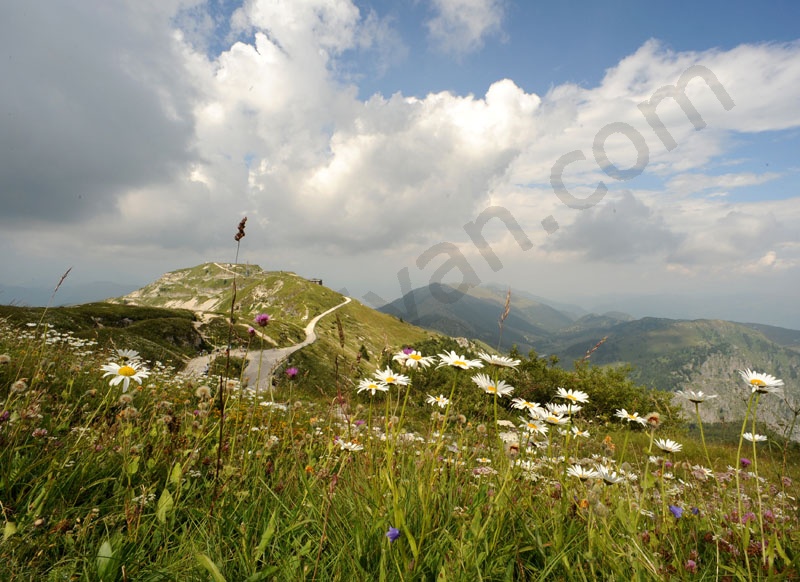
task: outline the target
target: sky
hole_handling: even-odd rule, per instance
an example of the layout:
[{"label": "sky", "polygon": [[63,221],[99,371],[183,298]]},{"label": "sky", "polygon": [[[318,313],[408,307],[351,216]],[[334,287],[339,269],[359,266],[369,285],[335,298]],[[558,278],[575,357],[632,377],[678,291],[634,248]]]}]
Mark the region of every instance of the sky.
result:
[{"label": "sky", "polygon": [[[71,266],[65,286],[107,281],[139,287],[167,272],[205,262],[244,262],[324,280],[327,286],[375,304],[432,282],[500,284],[556,300],[681,317],[715,317],[800,328],[796,289],[800,286],[800,3],[790,0],[758,3],[735,0],[698,2],[450,0],[48,0],[3,2],[0,13],[0,285],[54,286]],[[246,235],[236,247],[237,224],[247,216]]]}]

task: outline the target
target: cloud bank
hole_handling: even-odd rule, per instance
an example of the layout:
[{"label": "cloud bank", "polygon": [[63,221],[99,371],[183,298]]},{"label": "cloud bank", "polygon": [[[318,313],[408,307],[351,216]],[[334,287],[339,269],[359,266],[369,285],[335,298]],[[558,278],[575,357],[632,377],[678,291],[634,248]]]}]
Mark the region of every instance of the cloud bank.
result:
[{"label": "cloud bank", "polygon": [[[340,270],[369,288],[369,273],[388,278],[436,242],[453,241],[471,258],[478,257],[462,227],[491,204],[508,208],[535,246],[523,251],[505,229],[489,226],[498,254],[549,264],[657,264],[663,277],[700,276],[713,270],[746,275],[780,272],[798,279],[800,199],[794,190],[760,198],[752,191],[786,179],[787,170],[755,169],[730,157],[740,141],[769,132],[788,132],[800,126],[800,43],[742,45],[729,50],[674,52],[653,39],[610,68],[597,86],[557,85],[542,95],[527,92],[511,79],[498,79],[479,94],[430,93],[422,97],[378,93],[360,99],[356,64],[374,54],[374,67],[391,66],[391,58],[407,49],[392,21],[346,0],[281,3],[250,0],[228,15],[215,12],[211,3],[120,2],[88,8],[77,4],[8,4],[0,13],[0,72],[9,91],[0,92],[0,225],[0,244],[28,264],[75,260],[116,277],[149,264],[170,269],[205,260],[226,260],[236,223],[247,214],[250,260],[278,268],[317,269],[359,261]],[[460,58],[504,37],[505,3],[495,0],[434,0],[425,26],[432,50],[445,50]],[[690,80],[685,93],[706,124],[698,131],[673,99],[663,100],[657,113],[678,147],[668,150],[637,107],[694,65],[709,68],[736,104],[727,110],[702,79]],[[636,179],[619,179],[595,158],[597,135],[610,123],[625,124],[642,137],[648,157]],[[597,205],[579,212],[562,204],[550,185],[553,166],[562,155],[578,151],[585,157],[563,169],[564,186],[576,197],[588,197],[602,180],[610,191]],[[622,169],[635,167],[640,153],[625,134],[609,133],[602,143],[607,162]],[[0,264],[8,272],[25,269],[8,256]],[[211,35],[228,30],[218,51]],[[548,217],[559,227],[550,234],[541,224]],[[730,200],[739,191],[746,199]]]}]

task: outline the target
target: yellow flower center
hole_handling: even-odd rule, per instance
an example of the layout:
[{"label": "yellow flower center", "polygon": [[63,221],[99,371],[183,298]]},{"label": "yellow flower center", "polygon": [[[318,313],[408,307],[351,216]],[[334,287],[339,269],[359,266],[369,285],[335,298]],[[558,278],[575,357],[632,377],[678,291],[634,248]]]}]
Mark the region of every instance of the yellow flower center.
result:
[{"label": "yellow flower center", "polygon": [[564,397],[567,399],[571,401],[577,401],[577,399],[574,395],[570,394],[568,394]]},{"label": "yellow flower center", "polygon": [[118,373],[119,375],[128,377],[136,375],[136,371],[133,367],[126,365],[119,367]]},{"label": "yellow flower center", "polygon": [[487,388],[487,392],[492,393],[496,393],[497,391],[497,390],[496,386],[490,385]]},{"label": "yellow flower center", "polygon": [[763,380],[756,378],[754,378],[750,380],[750,384],[753,385],[757,386],[762,387],[766,386],[766,384]]},{"label": "yellow flower center", "polygon": [[385,383],[390,384],[395,382],[395,377],[391,376],[389,376],[385,379]]},{"label": "yellow flower center", "polygon": [[411,354],[410,356],[409,354],[409,359],[412,359],[417,361],[421,360],[422,356],[419,354]]},{"label": "yellow flower center", "polygon": [[466,367],[466,363],[465,361],[457,360],[453,362],[453,366],[463,367],[465,368]]}]

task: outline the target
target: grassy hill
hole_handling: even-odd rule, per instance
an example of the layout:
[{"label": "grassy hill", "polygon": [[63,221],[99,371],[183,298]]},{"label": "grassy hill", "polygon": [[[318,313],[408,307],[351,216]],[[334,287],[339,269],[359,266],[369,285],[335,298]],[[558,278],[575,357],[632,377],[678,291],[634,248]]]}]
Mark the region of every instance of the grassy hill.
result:
[{"label": "grassy hill", "polygon": [[209,347],[208,343],[198,331],[196,315],[189,310],[106,304],[108,303],[92,303],[83,305],[47,309],[38,307],[0,306],[0,319],[22,331],[44,323],[57,333],[69,333],[76,339],[95,342],[102,347],[135,349],[148,360],[157,361],[180,368],[186,359]]},{"label": "grassy hill", "polygon": [[[190,310],[198,319],[198,331],[214,346],[224,346],[228,336],[234,277],[236,281],[235,316],[235,346],[248,346],[247,328],[253,324],[256,314],[267,313],[271,318],[269,325],[262,330],[266,340],[263,344],[257,339],[248,345],[250,349],[284,347],[297,343],[305,338],[304,328],[312,318],[345,301],[344,296],[324,286],[287,271],[265,271],[256,265],[241,265],[208,263],[167,273],[151,284],[120,298],[111,301],[121,304]],[[355,300],[322,320],[316,326],[318,341],[293,355],[286,365],[297,367],[304,386],[318,393],[335,393],[334,385],[337,377],[343,380],[346,367],[349,377],[357,377],[373,370],[382,353],[438,335],[374,310]],[[344,346],[340,344],[339,324],[344,338]]]},{"label": "grassy hill", "polygon": [[[181,370],[187,360],[202,353],[225,348],[230,338],[232,347],[254,349],[290,346],[305,339],[305,327],[312,318],[343,302],[344,297],[328,288],[289,272],[268,272],[255,265],[205,264],[169,272],[150,284],[125,296],[98,303],[46,309],[15,306],[0,306],[0,318],[23,331],[30,324],[46,323],[59,332],[70,332],[77,338],[94,341],[103,346],[136,349],[146,360],[163,362]],[[303,373],[316,386],[326,390],[333,380],[334,359],[354,363],[361,353],[360,373],[371,371],[382,352],[439,335],[402,322],[354,301],[344,308],[319,322],[317,326],[318,342],[296,355],[292,365],[302,365]],[[268,313],[271,318],[269,325],[263,329],[264,341],[251,339],[247,332],[259,313]],[[234,298],[234,275],[236,279],[234,326],[230,327],[231,303]],[[336,315],[340,320],[345,341],[344,348],[340,346]]]}]

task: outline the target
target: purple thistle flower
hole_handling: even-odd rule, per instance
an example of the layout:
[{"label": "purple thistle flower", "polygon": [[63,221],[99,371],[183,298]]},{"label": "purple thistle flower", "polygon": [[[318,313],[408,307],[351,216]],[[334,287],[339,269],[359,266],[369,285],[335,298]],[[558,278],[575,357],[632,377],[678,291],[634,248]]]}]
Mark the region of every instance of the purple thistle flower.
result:
[{"label": "purple thistle flower", "polygon": [[681,518],[684,510],[683,509],[679,507],[674,505],[670,505],[669,510],[674,516],[677,519]]},{"label": "purple thistle flower", "polygon": [[265,327],[271,319],[269,315],[265,313],[261,313],[255,317],[255,323],[261,327]]},{"label": "purple thistle flower", "polygon": [[394,527],[389,527],[389,529],[386,533],[385,536],[389,539],[390,543],[392,543],[397,540],[400,536],[400,530]]},{"label": "purple thistle flower", "polygon": [[695,561],[690,559],[685,563],[685,568],[688,572],[692,573],[696,573],[697,569],[697,565]]},{"label": "purple thistle flower", "polygon": [[285,373],[288,377],[293,379],[298,373],[298,369],[295,367],[290,367],[285,370]]},{"label": "purple thistle flower", "polygon": [[357,426],[361,426],[365,424],[367,422],[362,419],[358,419],[353,423]]},{"label": "purple thistle flower", "polygon": [[747,468],[751,465],[751,461],[749,459],[745,458],[741,458],[740,460],[740,464],[741,464],[743,468]]},{"label": "purple thistle flower", "polygon": [[256,331],[252,326],[248,328],[248,333],[251,337],[255,335]]},{"label": "purple thistle flower", "polygon": [[10,411],[6,410],[3,410],[0,414],[0,422],[5,422],[9,420],[10,416]]},{"label": "purple thistle flower", "polygon": [[414,352],[413,348],[407,347],[402,350],[402,351],[404,354],[409,355],[413,353]]}]

